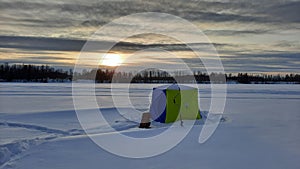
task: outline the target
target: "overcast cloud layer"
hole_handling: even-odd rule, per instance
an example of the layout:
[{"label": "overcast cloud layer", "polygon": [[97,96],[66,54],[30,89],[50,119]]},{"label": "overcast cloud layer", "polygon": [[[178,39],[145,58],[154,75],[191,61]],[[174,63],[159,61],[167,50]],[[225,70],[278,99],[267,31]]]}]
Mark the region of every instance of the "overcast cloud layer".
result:
[{"label": "overcast cloud layer", "polygon": [[[163,0],[143,1],[139,0],[107,1],[73,1],[69,0],[65,1],[56,0],[47,2],[39,0],[18,1],[12,0],[0,0],[0,61],[12,63],[27,63],[46,64],[72,68],[75,58],[87,39],[101,26],[120,17],[140,12],[160,12],[172,14],[186,19],[199,27],[209,38],[215,46],[221,58],[227,72],[293,72],[300,73],[300,16],[300,1],[273,0],[255,1],[219,1],[175,0]],[[142,35],[128,39],[124,42],[119,43],[113,50],[120,53],[128,53],[143,49],[156,47],[176,52],[182,52],[184,60],[192,65],[194,59],[185,57],[190,51],[185,45],[161,36]],[[114,34],[107,36],[103,43],[109,43]],[[119,25],[121,28],[129,25]],[[206,45],[198,43],[193,45]]]}]

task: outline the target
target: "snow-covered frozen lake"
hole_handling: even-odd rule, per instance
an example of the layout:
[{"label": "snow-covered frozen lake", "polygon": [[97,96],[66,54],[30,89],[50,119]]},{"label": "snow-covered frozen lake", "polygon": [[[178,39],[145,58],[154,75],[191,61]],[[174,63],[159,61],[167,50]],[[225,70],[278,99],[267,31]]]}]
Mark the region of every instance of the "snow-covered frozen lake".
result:
[{"label": "snow-covered frozen lake", "polygon": [[[126,158],[114,155],[104,150],[91,141],[81,128],[75,113],[72,97],[72,84],[66,83],[51,83],[47,84],[35,83],[0,83],[0,168],[9,168],[30,169],[41,168],[45,169],[70,168],[75,169],[90,168],[97,168],[114,169],[118,168],[129,169],[135,168],[156,169],[164,169],[168,168],[181,169],[185,168],[194,169],[198,168],[211,169],[241,169],[265,168],[280,169],[284,168],[295,169],[300,168],[300,85],[246,85],[236,84],[228,85],[228,90],[224,116],[227,120],[221,123],[211,138],[202,145],[197,142],[202,125],[196,125],[184,140],[174,148],[163,154],[151,158],[137,159]],[[111,124],[115,129],[132,134],[145,135],[158,132],[159,128],[155,128],[148,130],[136,130],[136,123],[131,122],[114,115],[115,107],[111,100],[110,84],[96,84],[96,94],[98,105],[112,118]],[[149,107],[152,89],[157,84],[132,84],[129,91],[130,101],[137,110],[147,110]],[[211,96],[209,85],[201,85],[199,87],[199,102],[201,111],[209,110]],[[117,97],[126,99],[125,94],[125,85],[119,84],[114,87]],[[101,133],[109,133],[113,132],[106,126],[101,126]]]}]

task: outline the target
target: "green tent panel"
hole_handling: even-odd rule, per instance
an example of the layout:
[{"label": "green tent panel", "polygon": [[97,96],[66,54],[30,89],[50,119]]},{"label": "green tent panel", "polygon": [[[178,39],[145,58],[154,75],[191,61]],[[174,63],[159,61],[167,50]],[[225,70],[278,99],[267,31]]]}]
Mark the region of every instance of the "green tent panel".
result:
[{"label": "green tent panel", "polygon": [[172,85],[167,85],[154,88],[153,87],[152,101],[150,109],[151,118],[156,121],[163,123],[169,123],[177,121],[181,119],[184,120],[191,120],[200,119],[201,117],[199,113],[198,98],[198,92],[197,88],[193,88],[188,86],[174,84]]}]

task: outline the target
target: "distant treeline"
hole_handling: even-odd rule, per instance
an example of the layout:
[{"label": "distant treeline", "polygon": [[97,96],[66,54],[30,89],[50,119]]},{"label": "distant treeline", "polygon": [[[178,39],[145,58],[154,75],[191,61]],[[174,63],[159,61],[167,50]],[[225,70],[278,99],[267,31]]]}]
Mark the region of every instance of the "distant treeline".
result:
[{"label": "distant treeline", "polygon": [[39,66],[35,65],[17,64],[10,65],[7,63],[5,64],[1,64],[0,67],[0,81],[5,82],[46,82],[61,82],[70,81],[72,78],[72,71],[65,71],[61,69],[55,69],[55,68],[43,65]]},{"label": "distant treeline", "polygon": [[178,71],[173,73],[173,77],[168,73],[164,71],[149,69],[138,73],[126,72],[116,72],[113,70],[109,70],[95,69],[90,71],[84,71],[80,74],[76,74],[73,79],[85,79],[94,80],[99,83],[109,83],[113,82],[118,83],[129,83],[127,82],[136,83],[195,83],[193,82],[202,83],[224,83],[226,79],[226,83],[235,83],[252,84],[250,83],[259,84],[266,84],[283,83],[287,83],[300,84],[300,74],[284,74],[286,75],[279,74],[275,75],[269,74],[261,74],[243,73],[239,73],[231,74],[233,73],[226,74],[216,73],[212,73],[209,75],[200,71],[194,71],[192,75],[188,75],[183,72]]},{"label": "distant treeline", "polygon": [[212,73],[209,75],[200,71],[194,71],[192,75],[188,75],[180,71],[173,72],[171,76],[168,72],[155,69],[148,69],[137,73],[129,72],[115,72],[115,70],[101,69],[94,69],[90,71],[84,70],[82,72],[73,74],[73,70],[65,71],[62,69],[57,69],[44,65],[39,66],[35,65],[15,64],[11,65],[7,64],[0,64],[0,81],[5,82],[64,82],[74,80],[94,80],[98,83],[168,83],[195,83],[193,82],[202,83],[224,83],[226,79],[226,83],[240,83],[249,84],[253,83],[260,84],[288,83],[300,84],[300,74],[286,74],[284,75],[280,74],[276,75],[268,74],[262,74],[242,73],[228,74]]}]

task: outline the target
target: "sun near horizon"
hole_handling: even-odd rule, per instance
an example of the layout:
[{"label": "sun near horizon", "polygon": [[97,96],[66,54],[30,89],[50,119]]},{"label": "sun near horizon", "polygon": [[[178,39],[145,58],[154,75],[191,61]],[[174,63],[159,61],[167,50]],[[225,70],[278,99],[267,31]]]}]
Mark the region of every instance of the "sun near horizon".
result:
[{"label": "sun near horizon", "polygon": [[115,53],[109,53],[104,55],[102,61],[101,59],[100,65],[113,67],[120,66],[122,64],[123,60],[121,56],[119,54]]}]

